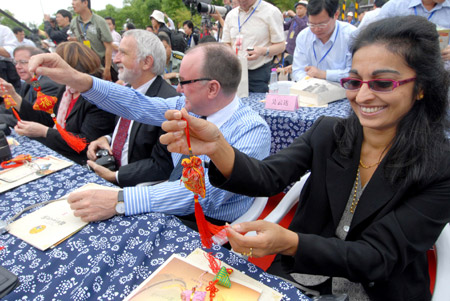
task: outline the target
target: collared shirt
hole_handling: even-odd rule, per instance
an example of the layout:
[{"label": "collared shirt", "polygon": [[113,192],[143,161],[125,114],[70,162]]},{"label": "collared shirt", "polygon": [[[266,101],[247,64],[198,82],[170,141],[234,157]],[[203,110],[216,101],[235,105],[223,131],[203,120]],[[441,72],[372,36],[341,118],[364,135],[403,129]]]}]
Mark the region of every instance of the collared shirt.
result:
[{"label": "collared shirt", "polygon": [[[283,27],[283,18],[279,9],[271,4],[263,1],[258,5],[261,0],[257,0],[250,9],[246,12],[239,7],[232,9],[227,15],[224,26],[222,38],[222,42],[230,44],[234,49],[237,36],[239,33],[239,22],[241,26],[241,33],[243,37],[241,50],[245,51],[249,47],[253,47],[257,46],[264,47],[268,47],[273,44],[285,41]],[[248,61],[248,69],[253,70],[258,68],[267,63],[271,62],[273,56],[260,56],[257,60]],[[253,14],[252,13],[256,6],[257,7]]]},{"label": "collared shirt", "polygon": [[424,7],[421,0],[390,0],[382,7],[377,19],[380,20],[384,18],[398,16],[415,15],[422,16],[426,18],[431,22],[445,28],[450,28],[450,0],[446,0],[445,2],[441,3],[437,3],[434,8],[429,11]]},{"label": "collared shirt", "polygon": [[[160,126],[165,121],[164,114],[168,109],[182,109],[185,105],[185,97],[181,96],[166,99],[158,98],[149,98],[134,90],[109,82],[103,81],[93,77],[93,88],[81,95],[102,109],[142,123]],[[152,186],[124,188],[124,194],[126,214],[131,215],[147,212],[161,212],[179,215],[186,215],[194,213],[194,206],[193,193],[177,182],[167,182]],[[238,103],[238,107],[234,112],[219,128],[227,141],[234,147],[254,158],[262,159],[270,153],[271,136],[269,128],[263,119],[254,111],[239,100],[235,99]],[[255,198],[232,193],[212,186],[206,171],[205,179],[206,199],[199,199],[206,216],[222,220],[233,221],[248,210]],[[181,155],[172,153],[173,162],[178,162]],[[199,156],[206,162],[210,160],[207,156]],[[210,115],[214,122],[216,116]],[[221,116],[216,120],[224,120]],[[227,107],[225,114],[229,112]]]},{"label": "collared shirt", "polygon": [[[129,126],[126,140],[124,145],[122,149],[121,160],[121,165],[123,166],[128,164],[128,156],[129,142],[131,130],[134,122],[135,121],[131,120]],[[139,87],[135,90],[143,94],[145,94],[149,88],[156,78],[156,76],[150,80]],[[113,147],[115,139],[119,127],[120,119],[123,117],[120,117],[113,132],[111,148]],[[119,171],[116,171],[115,175],[117,183],[119,183]]]},{"label": "collared shirt", "polygon": [[[121,35],[117,32],[114,30],[112,30],[111,33],[113,41],[113,44],[119,46],[121,39]],[[112,50],[112,59],[114,59],[116,54],[119,52],[116,50]]]},{"label": "collared shirt", "polygon": [[381,8],[376,8],[376,9],[369,11],[366,12],[358,28],[359,32],[361,30],[371,23],[376,21],[378,20],[378,16],[381,10]]},{"label": "collared shirt", "polygon": [[[110,30],[107,23],[102,17],[97,15],[93,13],[90,20],[84,23],[79,16],[72,19],[70,26],[70,30],[74,33],[78,40],[78,41],[82,42],[86,39],[90,41],[91,49],[95,51],[99,56],[99,57],[103,59],[105,55],[105,47],[103,41],[109,43],[113,41]],[[78,28],[77,22],[78,22],[80,30]]]},{"label": "collared shirt", "polygon": [[6,26],[0,24],[0,47],[2,47],[10,54],[10,58],[6,58],[0,55],[0,59],[7,60],[12,60],[13,56],[13,52],[16,47],[18,46],[18,42],[14,34],[10,28]]},{"label": "collared shirt", "polygon": [[32,41],[26,38],[24,38],[22,42],[19,42],[18,40],[18,47],[21,46],[25,46],[36,47],[36,44]]},{"label": "collared shirt", "polygon": [[342,78],[347,76],[351,66],[351,54],[349,49],[357,27],[345,22],[336,21],[335,28],[329,40],[324,45],[309,28],[302,31],[297,37],[296,46],[294,54],[293,71],[293,78],[296,82],[306,77],[305,66],[313,66],[326,71],[326,80],[338,82]]}]

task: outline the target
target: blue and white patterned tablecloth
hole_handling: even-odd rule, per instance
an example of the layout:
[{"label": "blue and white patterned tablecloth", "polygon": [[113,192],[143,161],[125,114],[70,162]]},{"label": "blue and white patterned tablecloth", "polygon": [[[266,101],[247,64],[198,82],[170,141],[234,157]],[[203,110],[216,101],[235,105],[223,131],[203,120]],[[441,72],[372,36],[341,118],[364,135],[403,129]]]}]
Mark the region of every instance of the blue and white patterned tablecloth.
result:
[{"label": "blue and white patterned tablecloth", "polygon": [[[150,213],[131,217],[119,216],[101,222],[91,223],[69,239],[58,246],[45,252],[36,249],[19,239],[7,233],[0,236],[0,246],[5,247],[0,252],[0,265],[18,275],[21,285],[7,296],[3,300],[120,300],[124,298],[175,252],[186,256],[201,245],[198,233],[185,226],[176,217],[159,213]],[[83,167],[75,164],[71,167],[4,193],[0,194],[0,219],[5,220],[28,205],[51,199],[56,199],[77,188],[92,182],[104,185],[113,186]],[[215,245],[212,250],[217,257],[228,264],[276,290],[284,295],[284,300],[310,300],[291,285],[267,273],[228,250]],[[13,155],[27,153],[36,156],[52,155],[60,156],[39,143],[26,138],[13,135],[22,144],[13,149]]]},{"label": "blue and white patterned tablecloth", "polygon": [[315,120],[321,116],[347,117],[351,110],[351,106],[346,99],[330,103],[327,108],[314,108],[300,107],[296,112],[283,111],[267,109],[264,108],[265,103],[261,101],[267,96],[263,93],[251,93],[248,98],[243,98],[242,101],[247,104],[261,116],[265,119],[269,126],[271,131],[271,155],[282,149],[290,145],[294,139],[302,134],[311,127]]}]

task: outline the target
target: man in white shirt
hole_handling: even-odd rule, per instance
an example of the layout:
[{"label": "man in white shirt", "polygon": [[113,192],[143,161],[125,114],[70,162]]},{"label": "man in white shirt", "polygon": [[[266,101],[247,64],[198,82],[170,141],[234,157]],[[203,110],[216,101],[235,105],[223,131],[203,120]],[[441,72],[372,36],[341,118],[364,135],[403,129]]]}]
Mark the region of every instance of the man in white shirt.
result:
[{"label": "man in white shirt", "polygon": [[227,15],[223,31],[222,41],[232,47],[234,52],[238,50],[247,53],[249,92],[267,92],[270,73],[271,62],[274,56],[281,53],[285,50],[285,41],[283,25],[283,16],[279,9],[271,4],[262,0],[240,0],[240,6],[231,10]]},{"label": "man in white shirt", "polygon": [[20,89],[21,85],[20,77],[17,73],[15,68],[12,62],[13,60],[13,53],[14,49],[18,46],[18,42],[11,29],[8,27],[0,24],[0,77],[13,85],[17,91]]},{"label": "man in white shirt", "polygon": [[114,60],[116,54],[117,54],[120,42],[122,37],[121,36],[117,31],[115,31],[116,26],[115,23],[115,19],[111,17],[106,17],[104,18],[110,30],[112,38],[113,38],[112,47],[112,60]]},{"label": "man in white shirt", "polygon": [[296,41],[296,47],[294,53],[293,70],[292,77],[296,82],[307,76],[338,82],[342,78],[347,76],[351,66],[351,54],[349,50],[356,27],[346,22],[337,21],[339,14],[338,10],[339,0],[312,0],[308,2],[307,12],[308,14],[308,28],[300,32]]},{"label": "man in white shirt", "polygon": [[25,33],[23,29],[19,27],[15,27],[13,30],[14,34],[15,35],[18,42],[18,46],[25,46],[36,47],[35,43],[32,41],[26,38],[25,37]]}]

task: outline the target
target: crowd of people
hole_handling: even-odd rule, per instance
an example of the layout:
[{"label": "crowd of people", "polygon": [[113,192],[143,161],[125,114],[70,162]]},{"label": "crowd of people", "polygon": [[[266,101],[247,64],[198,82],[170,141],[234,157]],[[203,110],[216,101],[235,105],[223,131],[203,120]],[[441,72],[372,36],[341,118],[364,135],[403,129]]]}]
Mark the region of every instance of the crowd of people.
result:
[{"label": "crowd of people", "polygon": [[[0,122],[14,128],[17,133],[37,140],[77,163],[88,166],[101,177],[123,188],[120,192],[90,190],[71,194],[68,200],[76,215],[87,221],[100,221],[118,214],[133,215],[148,212],[162,212],[176,215],[188,226],[196,229],[192,193],[180,185],[182,159],[188,152],[184,129],[189,121],[193,151],[204,161],[206,196],[200,201],[208,221],[218,225],[230,224],[250,208],[255,196],[274,196],[310,170],[311,175],[301,196],[301,202],[289,229],[263,221],[242,223],[226,229],[234,251],[259,256],[278,254],[269,271],[287,280],[309,295],[347,294],[358,300],[430,300],[426,253],[450,219],[450,190],[448,102],[450,45],[440,45],[436,26],[450,29],[450,0],[375,0],[373,8],[365,13],[354,9],[340,12],[338,0],[299,0],[285,13],[265,0],[227,0],[228,14],[212,13],[218,29],[205,22],[199,32],[190,19],[176,25],[166,13],[156,10],[148,13],[151,25],[139,30],[129,21],[118,31],[113,17],[104,18],[91,11],[90,0],[72,0],[74,15],[63,9],[57,11],[55,20],[44,15],[45,31],[51,43],[37,45],[25,38],[23,29],[0,26],[0,96],[10,95],[22,120],[18,121],[4,105],[0,106]],[[247,68],[249,92],[267,92],[271,68],[288,74],[294,82],[308,76],[341,83],[353,110],[347,119],[319,118],[311,128],[288,147],[270,157],[271,131],[265,121],[238,98],[237,92],[242,79],[242,68]],[[55,117],[33,110],[36,94],[32,81],[35,74],[44,94],[56,96]],[[80,152],[70,147],[56,126],[55,119],[64,130],[88,143]],[[113,166],[102,165],[104,155],[113,159]],[[243,236],[247,231],[257,231],[256,237]]]}]

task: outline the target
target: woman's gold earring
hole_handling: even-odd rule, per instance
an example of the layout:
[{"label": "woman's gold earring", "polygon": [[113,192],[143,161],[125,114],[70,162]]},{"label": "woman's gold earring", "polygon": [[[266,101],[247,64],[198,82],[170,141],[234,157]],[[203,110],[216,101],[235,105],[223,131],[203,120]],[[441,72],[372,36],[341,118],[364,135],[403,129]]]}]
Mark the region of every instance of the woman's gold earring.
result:
[{"label": "woman's gold earring", "polygon": [[417,100],[419,100],[423,99],[424,95],[423,91],[419,92],[419,93],[417,97]]}]

